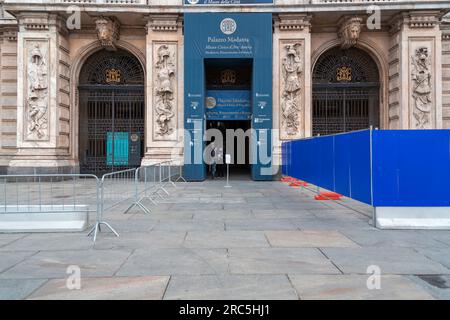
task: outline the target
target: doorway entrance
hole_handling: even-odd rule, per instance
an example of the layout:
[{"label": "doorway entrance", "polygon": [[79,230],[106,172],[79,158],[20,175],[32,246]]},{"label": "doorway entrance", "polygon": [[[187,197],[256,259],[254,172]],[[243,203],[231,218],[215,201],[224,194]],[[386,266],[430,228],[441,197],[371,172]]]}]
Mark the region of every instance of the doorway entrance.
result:
[{"label": "doorway entrance", "polygon": [[144,124],[145,120],[144,85],[144,75],[143,70],[137,58],[123,50],[113,52],[102,50],[89,57],[83,67],[80,74],[79,97],[79,150],[80,172],[99,175],[110,172],[132,168],[139,166],[144,152]]},{"label": "doorway entrance", "polygon": [[[215,175],[210,164],[207,169],[207,174],[211,177],[215,176],[220,177],[226,175],[226,170],[225,157],[229,153],[231,161],[229,168],[230,177],[237,178],[251,178],[251,167],[249,154],[251,134],[250,135],[252,113],[251,106],[252,72],[252,59],[205,59],[205,75],[206,97],[205,105],[206,125],[206,130],[216,129],[220,133],[220,137],[214,136],[214,143],[218,151],[219,161]],[[206,150],[212,149],[208,147],[212,141],[207,141]]]},{"label": "doorway entrance", "polygon": [[[223,146],[214,138],[214,145],[223,149],[218,152],[224,151],[223,152],[222,162],[217,164],[216,177],[221,178],[221,177],[226,178],[226,170],[225,155],[229,153],[231,161],[229,168],[230,179],[239,180],[246,180],[251,179],[250,146],[250,141],[251,137],[249,133],[251,128],[251,120],[227,120],[223,121],[219,120],[208,120],[206,125],[207,129],[216,129],[220,131],[223,138]],[[213,173],[210,166],[208,166],[208,176],[212,177]],[[211,150],[207,145],[206,150]]]},{"label": "doorway entrance", "polygon": [[326,135],[365,129],[372,127],[379,127],[380,116],[379,111],[379,73],[375,61],[363,50],[356,48],[352,48],[345,50],[336,47],[324,53],[316,63],[313,74],[313,103],[312,126],[313,135]]},{"label": "doorway entrance", "polygon": [[[275,174],[272,162],[272,49],[272,13],[185,13],[184,18],[184,126],[185,130],[184,149],[184,178],[189,181],[201,181],[207,178],[207,165],[203,158],[207,153],[208,143],[206,129],[211,121],[250,121],[252,134],[250,140],[251,176],[253,180],[272,180]],[[242,71],[243,77],[238,75]]]}]

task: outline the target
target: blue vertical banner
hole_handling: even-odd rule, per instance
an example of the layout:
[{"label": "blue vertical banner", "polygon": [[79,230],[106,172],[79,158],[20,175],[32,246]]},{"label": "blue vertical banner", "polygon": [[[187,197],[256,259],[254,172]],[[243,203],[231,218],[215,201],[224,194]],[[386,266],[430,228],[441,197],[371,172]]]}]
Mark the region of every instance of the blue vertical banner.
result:
[{"label": "blue vertical banner", "polygon": [[252,128],[256,130],[255,135],[251,143],[252,179],[257,180],[273,180],[272,170],[268,170],[272,165],[272,139],[271,135],[272,123],[272,13],[185,13],[184,18],[184,78],[185,104],[184,108],[185,144],[185,158],[184,175],[187,180],[194,181],[204,180],[206,176],[206,169],[203,159],[203,152],[205,145],[203,138],[206,117],[205,102],[206,98],[205,85],[205,72],[204,59],[249,59],[253,60],[252,88],[250,97],[252,118]]}]

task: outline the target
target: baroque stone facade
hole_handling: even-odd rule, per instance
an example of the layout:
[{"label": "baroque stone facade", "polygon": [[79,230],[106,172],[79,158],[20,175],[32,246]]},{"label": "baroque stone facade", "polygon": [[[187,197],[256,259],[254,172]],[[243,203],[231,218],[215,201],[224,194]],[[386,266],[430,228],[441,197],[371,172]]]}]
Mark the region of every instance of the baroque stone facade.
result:
[{"label": "baroque stone facade", "polygon": [[[211,13],[235,11],[225,6],[185,5],[182,0],[157,1],[140,0],[124,3],[117,1],[56,1],[46,4],[29,6],[26,1],[2,0],[0,23],[0,172],[18,172],[37,167],[45,171],[76,171],[79,166],[80,71],[87,58],[100,50],[129,52],[140,61],[145,77],[144,85],[145,93],[145,128],[142,161],[144,165],[167,159],[174,159],[182,165],[184,150],[184,57],[183,14],[188,11]],[[447,1],[377,1],[375,9],[372,1],[359,1],[359,10],[355,11],[352,2],[339,2],[314,0],[301,2],[290,0],[274,0],[274,6],[241,5],[246,12],[271,12],[273,19],[273,61],[272,124],[274,129],[272,153],[275,163],[279,163],[281,141],[311,136],[315,117],[321,116],[317,96],[327,87],[313,79],[315,64],[323,54],[334,48],[345,50],[357,49],[366,54],[377,66],[377,96],[374,103],[379,127],[385,129],[415,129],[450,128],[450,20],[445,16],[449,10]],[[341,86],[358,80],[352,79],[361,71],[352,69],[352,64],[344,61],[336,71],[329,70],[333,78],[328,81]],[[114,72],[117,81],[121,74],[112,67],[107,72]],[[78,28],[68,24],[68,20],[80,22]],[[379,8],[381,13],[378,18],[375,14]],[[369,26],[368,20],[378,22]]]}]

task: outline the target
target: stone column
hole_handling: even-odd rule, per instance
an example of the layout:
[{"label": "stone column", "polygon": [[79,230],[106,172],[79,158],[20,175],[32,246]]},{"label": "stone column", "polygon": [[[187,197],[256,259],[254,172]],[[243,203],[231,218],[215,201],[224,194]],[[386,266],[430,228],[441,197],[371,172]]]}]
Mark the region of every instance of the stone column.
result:
[{"label": "stone column", "polygon": [[306,137],[311,135],[311,96],[312,92],[311,81],[311,43],[310,24],[311,16],[303,14],[280,14],[274,17],[273,54],[273,123],[274,133],[273,140],[274,150],[273,155],[274,165],[281,164],[281,142],[284,141]]},{"label": "stone column", "polygon": [[441,53],[442,49],[441,40],[442,35],[439,26],[441,12],[429,11],[416,11],[400,14],[393,19],[391,33],[391,46],[389,54],[389,99],[388,128],[393,129],[421,129],[442,128],[442,84]]},{"label": "stone column", "polygon": [[17,154],[12,160],[8,169],[10,173],[23,172],[49,172],[54,173],[71,172],[75,170],[75,162],[71,156],[70,135],[69,71],[70,67],[69,52],[69,46],[66,39],[67,33],[64,22],[57,14],[35,13],[20,13],[17,18],[19,25],[17,58],[18,62],[17,79]]},{"label": "stone column", "polygon": [[145,156],[142,162],[143,166],[164,160],[172,159],[179,162],[182,158],[183,142],[183,54],[182,22],[180,15],[152,15],[148,17],[146,43],[147,70],[146,87],[146,139]]},{"label": "stone column", "polygon": [[443,96],[442,94],[443,112],[442,110],[443,118],[443,128],[450,129],[450,15],[443,19],[441,26],[442,36],[442,88]]},{"label": "stone column", "polygon": [[0,116],[0,174],[5,174],[10,161],[16,152],[17,140],[17,26],[6,26],[0,28]]}]

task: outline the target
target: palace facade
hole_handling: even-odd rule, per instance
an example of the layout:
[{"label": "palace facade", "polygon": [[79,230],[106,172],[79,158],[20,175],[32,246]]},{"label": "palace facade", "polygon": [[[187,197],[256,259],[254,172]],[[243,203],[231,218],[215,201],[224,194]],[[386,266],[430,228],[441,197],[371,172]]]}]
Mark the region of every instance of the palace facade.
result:
[{"label": "palace facade", "polygon": [[[204,180],[207,170],[202,160],[195,162],[196,155],[206,147],[203,135],[206,129],[255,129],[245,145],[246,153],[265,148],[271,163],[276,169],[280,162],[282,141],[370,128],[391,129],[435,129],[450,128],[450,20],[446,16],[450,9],[449,0],[182,0],[2,0],[0,15],[0,173],[65,172],[99,173],[169,160],[185,168],[185,176],[190,180]],[[262,174],[260,169],[268,164],[258,158],[249,168],[254,180],[265,180],[277,173]]]}]

